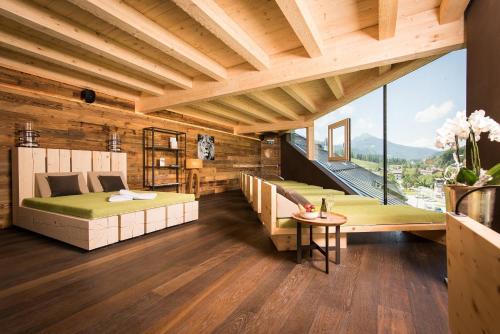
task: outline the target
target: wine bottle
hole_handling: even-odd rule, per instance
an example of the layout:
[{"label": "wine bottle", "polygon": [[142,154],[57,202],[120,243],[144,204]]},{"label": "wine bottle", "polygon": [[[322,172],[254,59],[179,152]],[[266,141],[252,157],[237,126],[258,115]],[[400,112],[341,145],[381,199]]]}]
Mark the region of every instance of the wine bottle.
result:
[{"label": "wine bottle", "polygon": [[322,204],[320,210],[320,218],[325,219],[327,218],[327,210],[326,199],[324,198],[322,198]]}]

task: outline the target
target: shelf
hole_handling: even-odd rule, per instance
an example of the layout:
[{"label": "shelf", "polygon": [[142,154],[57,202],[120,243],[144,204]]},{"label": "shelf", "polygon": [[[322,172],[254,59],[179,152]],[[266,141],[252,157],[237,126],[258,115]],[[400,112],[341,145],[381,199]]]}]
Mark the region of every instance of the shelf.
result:
[{"label": "shelf", "polygon": [[181,169],[181,166],[172,165],[168,165],[166,166],[145,166],[145,168],[152,168],[154,167],[156,169]]},{"label": "shelf", "polygon": [[[164,146],[154,146],[154,150],[157,151],[183,151],[183,149],[179,148],[172,148]],[[145,147],[146,150],[153,150],[153,147],[149,146],[150,147]]]},{"label": "shelf", "polygon": [[[156,184],[154,185],[155,188],[159,187],[163,187],[176,186],[181,185],[181,183],[174,182],[176,183],[170,183]],[[153,187],[153,185],[149,184],[145,186],[151,188]]]},{"label": "shelf", "polygon": [[145,131],[153,132],[153,131],[157,133],[168,134],[175,136],[177,135],[181,136],[187,134],[184,132],[182,132],[170,130],[160,128],[152,127],[142,129]]},{"label": "shelf", "polygon": [[[178,193],[184,182],[183,174],[185,165],[187,146],[186,133],[166,129],[154,128],[143,128],[143,186],[152,189],[156,188],[169,187],[177,188]],[[167,164],[163,166],[156,165],[161,157],[175,158],[167,161],[160,160]],[[177,148],[172,148],[170,144],[171,138],[177,138]],[[168,178],[162,180],[161,176],[168,176]],[[159,179],[165,182],[157,183]],[[170,188],[165,190],[170,192]],[[167,180],[173,182],[166,182]]]}]

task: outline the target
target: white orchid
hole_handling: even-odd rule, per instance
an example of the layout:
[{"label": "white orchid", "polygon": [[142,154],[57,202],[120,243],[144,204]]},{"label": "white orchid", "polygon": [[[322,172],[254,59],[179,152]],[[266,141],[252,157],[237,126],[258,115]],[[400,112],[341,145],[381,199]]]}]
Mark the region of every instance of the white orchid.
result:
[{"label": "white orchid", "polygon": [[475,110],[469,117],[469,121],[471,129],[475,136],[475,140],[479,142],[481,133],[485,133],[489,132],[499,124],[488,116],[485,116],[485,110]]},{"label": "white orchid", "polygon": [[437,133],[435,146],[439,148],[452,148],[456,149],[456,141],[461,139],[465,140],[469,138],[470,132],[470,125],[467,121],[465,111],[461,112],[457,112],[455,118],[451,119],[447,119],[444,125],[436,131]]},{"label": "white orchid", "polygon": [[[470,144],[471,154],[470,159],[473,170],[473,174],[477,179],[478,184],[485,184],[490,180],[488,175],[481,168],[481,164],[479,154],[479,148],[477,144],[481,137],[481,133],[488,133],[488,137],[490,141],[495,141],[500,142],[500,124],[485,114],[485,110],[476,110],[467,118],[465,111],[458,112],[454,118],[446,120],[443,126],[436,131],[436,137],[435,146],[442,149],[451,148],[455,150],[454,154],[455,166],[460,166],[460,161],[459,146],[461,140],[466,140]],[[468,169],[462,166],[461,171]]]},{"label": "white orchid", "polygon": [[435,143],[436,147],[443,149],[449,147],[454,147],[455,145],[455,136],[453,132],[451,132],[449,128],[444,127],[437,130],[436,141]]},{"label": "white orchid", "polygon": [[499,124],[495,122],[496,124],[491,125],[490,131],[488,135],[488,138],[492,141],[500,142],[500,124]]},{"label": "white orchid", "polygon": [[449,121],[449,125],[454,133],[459,139],[464,139],[465,141],[469,137],[471,129],[469,122],[468,123],[467,118],[465,110],[461,112],[457,112],[456,117],[450,120]]}]

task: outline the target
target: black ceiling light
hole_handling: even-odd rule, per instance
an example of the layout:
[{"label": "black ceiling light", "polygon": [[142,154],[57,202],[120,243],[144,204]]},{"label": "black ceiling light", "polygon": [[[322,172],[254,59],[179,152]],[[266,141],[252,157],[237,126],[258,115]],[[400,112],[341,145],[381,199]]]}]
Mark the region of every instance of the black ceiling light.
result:
[{"label": "black ceiling light", "polygon": [[81,99],[85,101],[87,103],[91,103],[95,102],[96,96],[96,95],[95,91],[89,89],[86,89],[82,90],[80,95]]}]

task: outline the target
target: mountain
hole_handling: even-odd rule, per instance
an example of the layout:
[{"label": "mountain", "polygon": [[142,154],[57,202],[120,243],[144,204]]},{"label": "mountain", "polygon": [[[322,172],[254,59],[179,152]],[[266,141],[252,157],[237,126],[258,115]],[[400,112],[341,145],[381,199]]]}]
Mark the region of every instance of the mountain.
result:
[{"label": "mountain", "polygon": [[[426,158],[432,157],[440,153],[440,151],[428,148],[407,146],[390,142],[388,140],[387,145],[389,158],[399,158],[409,160],[422,160]],[[351,148],[352,154],[369,154],[382,155],[383,151],[383,139],[375,137],[368,134],[363,134],[357,137],[356,137],[351,140]]]}]

